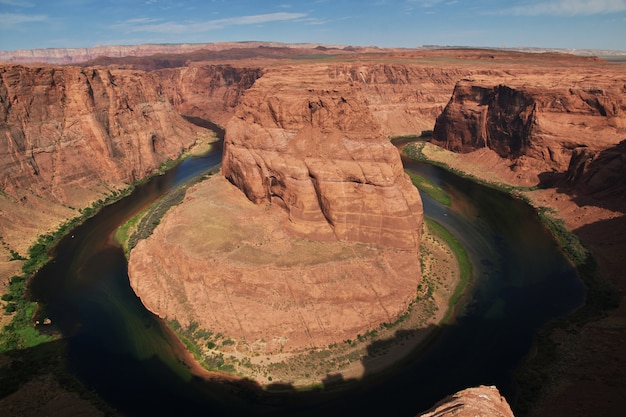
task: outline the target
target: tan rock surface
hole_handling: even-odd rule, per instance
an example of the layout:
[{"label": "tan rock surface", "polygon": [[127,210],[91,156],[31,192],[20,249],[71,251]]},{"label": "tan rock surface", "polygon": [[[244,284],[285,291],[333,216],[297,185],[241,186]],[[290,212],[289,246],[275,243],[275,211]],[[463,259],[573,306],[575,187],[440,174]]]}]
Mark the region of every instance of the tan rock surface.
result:
[{"label": "tan rock surface", "polygon": [[[501,84],[518,91],[547,90],[549,99],[532,132],[536,133],[532,157],[524,155],[513,161],[485,148],[460,156],[458,168],[472,170],[478,175],[522,185],[535,185],[541,172],[564,173],[569,163],[569,153],[585,156],[601,154],[624,138],[623,105],[614,112],[602,100],[620,91],[623,98],[623,65],[606,63],[592,58],[580,58],[559,54],[529,54],[492,50],[395,51],[377,50],[368,55],[356,49],[349,62],[321,63],[327,71],[306,72],[312,60],[280,60],[281,65],[298,65],[303,69],[299,79],[317,85],[350,85],[349,97],[358,98],[360,112],[367,107],[366,122],[379,127],[374,137],[414,133],[434,127],[435,118],[448,102],[456,83],[466,78],[489,90]],[[58,126],[72,127],[66,120],[86,119],[79,131],[80,136],[95,137],[104,114],[79,94],[73,93],[74,110],[83,112],[80,117],[60,113],[55,108],[63,95],[55,90],[88,91],[85,80],[92,69],[55,69],[51,77],[49,67],[28,69],[29,76],[15,76],[0,85],[3,117],[22,105],[18,118],[0,118],[0,129],[7,141],[0,155],[1,175],[10,164],[18,164],[21,169],[11,169],[10,181],[33,181],[32,159],[41,167],[49,165],[37,161],[39,145],[22,146],[17,154],[8,148],[22,142],[8,139],[14,131],[34,131],[39,141],[54,137],[57,145],[48,156],[65,154],[66,159],[56,158],[59,167],[69,159],[68,168],[85,165],[75,160],[89,150],[109,149],[105,139],[83,147],[79,136],[66,142],[66,134],[57,135]],[[626,407],[623,403],[626,376],[619,372],[618,364],[624,362],[624,306],[618,308],[603,319],[561,336],[558,354],[563,358],[554,365],[555,383],[539,414],[591,415],[595,412],[614,416]],[[623,292],[626,279],[623,266],[624,236],[623,194],[607,195],[591,186],[589,195],[572,189],[554,188],[532,192],[536,204],[555,208],[564,219],[591,247],[610,280]],[[83,178],[67,178],[70,184],[91,183],[87,191],[75,192],[73,187],[64,187],[63,192],[18,188],[15,196],[5,191],[0,195],[3,234],[11,229],[10,248],[23,251],[36,235],[51,228],[75,212],[68,205],[76,208],[97,198],[114,186],[97,181],[100,175],[111,177],[119,162],[95,158],[92,171],[85,171]],[[155,113],[168,108],[166,103],[158,104],[163,97],[178,111],[204,113],[204,106],[220,106],[202,97],[202,90],[174,85],[177,79],[204,82],[190,72],[178,78],[176,72],[161,75],[138,71],[127,71],[130,83],[119,91],[110,85],[109,97],[123,97],[121,90],[133,97],[144,89],[151,90],[155,76],[161,84],[162,97],[152,92],[141,93],[150,106],[156,101]],[[45,187],[57,183],[66,169],[59,168],[53,179],[49,172],[38,175]],[[146,126],[137,112],[127,114],[142,126],[131,128],[132,138],[141,137]],[[605,172],[593,175],[595,166],[583,164],[579,165],[591,175],[576,178],[614,178]],[[250,60],[245,65],[251,68],[277,67],[276,62]],[[228,101],[233,98],[240,102],[240,93],[230,93],[220,87],[214,90]],[[67,72],[84,74],[76,85],[62,79]],[[324,104],[337,92],[329,90],[327,97],[319,94],[319,87],[316,96]],[[36,81],[40,74],[55,83],[40,83]],[[67,51],[48,51],[50,56],[65,56]],[[178,125],[178,121],[167,116],[158,120]],[[136,161],[147,156],[143,152],[128,158]],[[21,94],[6,95],[9,85]],[[97,68],[96,73],[106,80],[106,71]],[[228,107],[222,107],[224,121],[228,120]],[[560,108],[556,98],[569,100]],[[37,127],[43,119],[45,113],[46,127]],[[59,196],[67,198],[64,203],[56,203]],[[31,60],[33,54],[28,52],[22,55]],[[86,152],[72,152],[75,146]],[[115,74],[120,71],[112,68],[108,72]],[[142,102],[132,98],[134,105]],[[140,166],[148,166],[142,159]]]},{"label": "tan rock surface", "polygon": [[501,395],[496,387],[478,386],[480,387],[471,388],[460,391],[442,400],[425,413],[419,414],[419,417],[474,417],[478,416],[485,417],[513,417],[514,415],[506,399]]},{"label": "tan rock surface", "polygon": [[182,203],[169,212],[150,238],[140,242],[131,252],[129,266],[131,285],[147,308],[163,317],[178,320],[183,326],[195,320],[201,327],[237,340],[239,351],[271,353],[295,351],[311,347],[323,347],[355,337],[377,327],[383,322],[392,322],[404,312],[415,295],[420,276],[417,253],[342,241],[320,242],[291,236],[283,226],[288,220],[285,212],[279,207],[253,204],[222,177],[214,177],[193,188]]},{"label": "tan rock surface", "polygon": [[327,240],[336,238],[399,248],[418,249],[421,228],[422,210],[419,195],[404,172],[397,150],[380,132],[380,127],[356,90],[351,87],[349,71],[341,77],[328,78],[328,74],[338,69],[321,66],[299,66],[268,69],[265,75],[248,91],[235,116],[227,126],[223,163],[224,175],[237,186],[255,203],[276,203],[285,208],[295,231],[306,237]]}]

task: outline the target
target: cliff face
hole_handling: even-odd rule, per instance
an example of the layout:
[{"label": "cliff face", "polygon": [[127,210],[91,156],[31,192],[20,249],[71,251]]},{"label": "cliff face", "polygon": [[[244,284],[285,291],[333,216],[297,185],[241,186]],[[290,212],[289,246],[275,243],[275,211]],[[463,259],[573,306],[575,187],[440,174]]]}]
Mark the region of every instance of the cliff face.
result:
[{"label": "cliff face", "polygon": [[[324,347],[363,334],[385,322],[392,322],[409,307],[421,278],[418,260],[423,211],[419,194],[404,172],[398,151],[382,133],[382,124],[392,119],[379,117],[385,107],[390,114],[415,87],[401,67],[342,65],[300,65],[270,66],[241,97],[234,116],[227,125],[222,167],[224,178],[208,180],[189,192],[184,203],[167,213],[151,237],[139,243],[131,252],[129,266],[131,284],[149,310],[184,324],[194,321],[202,327],[224,333],[249,349],[267,354],[298,351],[308,347]],[[415,94],[405,107],[417,106],[422,96]],[[210,230],[202,232],[205,223]]]},{"label": "cliff face", "polygon": [[424,130],[432,130],[435,118],[441,113],[450,96],[450,92],[457,80],[468,73],[468,69],[458,68],[435,68],[427,66],[403,64],[382,64],[365,63],[359,64],[329,66],[325,72],[331,83],[342,83],[349,88],[367,109],[379,126],[380,132],[385,136],[418,135]]},{"label": "cliff face", "polygon": [[574,149],[583,145],[593,151],[600,150],[617,143],[626,136],[626,87],[609,77],[596,76],[591,83],[587,77],[579,75],[562,80],[560,84],[551,84],[552,74],[542,77],[526,75],[509,81],[504,85],[494,85],[489,82],[473,80],[463,80],[458,83],[448,104],[437,120],[434,130],[433,142],[450,150],[464,153],[485,147],[492,149],[500,156],[514,161],[512,167],[524,166],[538,173],[551,171],[562,172],[567,169]]},{"label": "cliff face", "polygon": [[626,140],[622,140],[618,145],[599,151],[592,150],[587,147],[580,147],[573,150],[572,157],[566,175],[566,182],[584,194],[591,195],[600,200],[623,200],[626,193]]},{"label": "cliff face", "polygon": [[457,152],[467,152],[483,147],[488,147],[494,150],[502,157],[515,158],[527,153],[530,148],[530,140],[535,122],[536,103],[531,96],[522,91],[518,91],[502,85],[491,88],[476,86],[466,82],[462,82],[457,84],[450,100],[443,112],[437,119],[434,132],[434,141],[443,142],[445,148]]},{"label": "cliff face", "polygon": [[197,130],[184,121],[161,94],[154,80],[144,74],[96,69],[14,67],[3,67],[0,71],[0,95],[3,105],[0,109],[1,130],[4,140],[0,144],[0,154],[3,159],[1,185],[6,192],[11,193],[18,189],[25,189],[44,183],[49,184],[51,197],[62,201],[66,201],[64,189],[94,180],[104,183],[130,182],[149,173],[165,159],[174,157],[194,142],[198,134]]},{"label": "cliff face", "polygon": [[162,92],[168,99],[177,112],[181,114],[201,117],[212,121],[220,125],[224,126],[233,114],[234,110],[244,92],[251,87],[262,74],[261,68],[238,68],[227,65],[193,65],[195,66],[158,70],[150,74],[157,78],[162,86]]},{"label": "cliff face", "polygon": [[151,173],[165,160],[176,157],[198,140],[212,140],[206,131],[191,124],[181,117],[165,95],[159,78],[149,73],[134,71],[68,67],[29,67],[9,65],[0,67],[0,186],[2,192],[0,221],[3,239],[14,249],[23,253],[37,235],[55,226],[61,219],[76,216],[75,208],[83,207],[113,190]]},{"label": "cliff face", "polygon": [[286,209],[295,231],[310,238],[356,241],[407,249],[418,248],[421,228],[422,210],[419,195],[404,172],[397,150],[381,134],[380,126],[360,95],[345,77],[328,78],[326,74],[331,68],[299,66],[271,70],[248,91],[235,116],[228,125],[223,158],[223,174],[255,203],[276,203]]}]

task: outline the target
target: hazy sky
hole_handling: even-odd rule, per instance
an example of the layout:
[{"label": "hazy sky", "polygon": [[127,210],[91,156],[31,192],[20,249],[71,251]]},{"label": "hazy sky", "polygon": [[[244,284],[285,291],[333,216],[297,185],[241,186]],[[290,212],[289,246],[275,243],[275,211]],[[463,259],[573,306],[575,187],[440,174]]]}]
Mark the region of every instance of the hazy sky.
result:
[{"label": "hazy sky", "polygon": [[255,0],[0,0],[0,50],[60,47],[89,47],[99,45],[125,45],[145,43],[196,43],[251,40],[296,43],[308,42],[344,45],[413,47],[423,45],[504,46],[511,47],[526,46],[560,48],[626,50],[626,0],[374,0],[370,1],[342,0],[275,1]]}]

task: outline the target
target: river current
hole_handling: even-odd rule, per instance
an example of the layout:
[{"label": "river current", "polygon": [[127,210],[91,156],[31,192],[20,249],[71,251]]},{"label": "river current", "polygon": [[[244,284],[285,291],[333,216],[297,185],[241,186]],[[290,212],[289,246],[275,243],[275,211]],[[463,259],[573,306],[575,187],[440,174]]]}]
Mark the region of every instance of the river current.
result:
[{"label": "river current", "polygon": [[456,308],[454,319],[443,325],[435,341],[391,372],[335,390],[304,392],[265,393],[249,383],[206,381],[191,374],[176,352],[181,345],[161,320],[145,309],[130,287],[123,250],[111,239],[115,229],[129,218],[172,189],[218,165],[221,159],[221,145],[215,147],[204,157],[188,158],[175,168],[137,188],[132,195],[104,209],[64,238],[57,248],[54,260],[40,270],[30,286],[33,298],[42,303],[46,315],[63,334],[68,344],[68,369],[113,407],[128,416],[159,415],[304,415],[413,416],[431,406],[440,399],[461,389],[482,384],[496,385],[507,398],[515,394],[514,372],[528,355],[537,331],[550,320],[567,314],[584,303],[585,292],[583,284],[531,207],[501,192],[482,186],[430,165],[404,160],[405,166],[443,188],[452,198],[452,207],[444,207],[422,193],[425,215],[445,226],[463,243],[473,263],[473,281]]}]

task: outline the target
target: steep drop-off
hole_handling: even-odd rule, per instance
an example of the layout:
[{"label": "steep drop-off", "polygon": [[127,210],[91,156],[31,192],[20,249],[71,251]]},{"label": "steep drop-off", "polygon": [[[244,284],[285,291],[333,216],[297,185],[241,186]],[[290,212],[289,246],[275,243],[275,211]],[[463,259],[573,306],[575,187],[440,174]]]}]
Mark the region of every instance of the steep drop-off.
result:
[{"label": "steep drop-off", "polygon": [[404,172],[397,150],[380,132],[380,127],[356,90],[345,79],[314,76],[325,67],[302,67],[288,67],[270,70],[247,94],[236,115],[227,126],[223,163],[223,174],[237,186],[255,203],[277,203],[285,208],[295,231],[304,236],[317,239],[339,239],[414,250],[419,246],[422,210],[419,195]]},{"label": "steep drop-off", "polygon": [[224,126],[232,116],[240,98],[254,83],[262,74],[262,70],[258,68],[240,68],[227,65],[193,65],[174,69],[164,69],[155,71],[150,74],[157,78],[162,87],[162,93],[166,96],[178,113],[195,116],[210,120],[215,123]]},{"label": "steep drop-off", "polygon": [[418,415],[421,417],[474,417],[478,416],[485,417],[513,417],[513,413],[506,399],[501,395],[496,387],[479,386],[474,388],[469,388],[458,392],[443,399],[426,412]]},{"label": "steep drop-off", "polygon": [[76,210],[155,171],[165,160],[178,158],[184,150],[197,143],[215,140],[208,131],[186,121],[180,114],[204,117],[214,114],[218,123],[227,120],[243,91],[254,83],[260,71],[233,68],[228,66],[210,66],[149,72],[130,70],[47,66],[43,67],[7,65],[0,68],[0,174],[1,204],[0,221],[2,237],[11,249],[23,253],[39,234],[56,227],[61,220],[78,215]]},{"label": "steep drop-off", "polygon": [[404,171],[397,149],[380,133],[380,127],[348,77],[327,78],[331,69],[324,66],[297,65],[268,68],[242,98],[234,117],[227,123],[223,159],[223,174],[236,188],[221,179],[212,179],[189,192],[185,201],[166,216],[151,237],[137,245],[130,254],[129,271],[132,287],[153,312],[186,325],[194,321],[204,328],[227,335],[237,342],[237,351],[251,356],[255,353],[276,354],[344,342],[397,319],[414,299],[420,278],[418,257],[423,214],[419,194]]},{"label": "steep drop-off", "polygon": [[548,74],[541,78],[534,75],[520,76],[513,80],[507,80],[506,84],[494,85],[492,80],[461,80],[455,87],[451,99],[435,124],[433,142],[449,150],[466,153],[485,147],[493,150],[501,157],[511,160],[511,168],[523,175],[534,176],[535,183],[539,182],[539,174],[546,172],[564,172],[568,167],[574,148],[585,147],[592,151],[598,151],[616,144],[626,136],[626,87],[615,80],[610,73],[605,75],[598,74],[593,77],[577,74],[564,75],[557,81],[554,74]]}]

